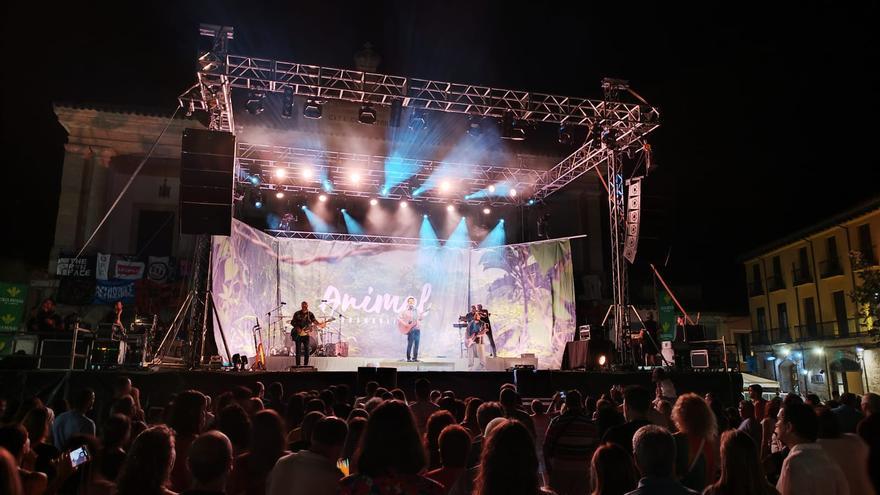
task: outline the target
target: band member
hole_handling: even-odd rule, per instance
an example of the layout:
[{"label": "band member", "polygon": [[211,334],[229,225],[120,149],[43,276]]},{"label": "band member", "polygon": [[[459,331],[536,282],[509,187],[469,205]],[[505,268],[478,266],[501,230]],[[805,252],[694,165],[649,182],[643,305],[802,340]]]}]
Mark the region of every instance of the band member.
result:
[{"label": "band member", "polygon": [[36,332],[51,332],[62,329],[61,320],[60,316],[56,313],[54,300],[51,298],[44,299],[34,315],[30,318],[27,325],[29,331]]},{"label": "band member", "polygon": [[407,347],[406,354],[407,362],[418,362],[418,354],[420,339],[420,325],[423,314],[419,312],[415,305],[416,301],[414,297],[407,297],[407,307],[398,317],[399,322],[408,325],[413,325],[407,334]]},{"label": "band member", "polygon": [[308,308],[308,303],[304,301],[301,304],[301,310],[294,313],[291,322],[292,328],[291,337],[295,344],[295,365],[300,367],[301,358],[305,366],[308,366],[309,354],[309,334],[308,330],[313,324],[317,324],[318,321],[315,316]]},{"label": "band member", "polygon": [[640,331],[642,350],[646,367],[647,366],[654,366],[656,363],[656,357],[659,351],[657,347],[658,329],[657,322],[654,320],[653,313],[649,313],[648,317],[644,322],[644,328]]},{"label": "band member", "polygon": [[126,334],[126,327],[125,323],[127,320],[124,310],[123,302],[120,299],[114,302],[112,308],[104,316],[103,323],[112,325],[111,330],[111,339],[121,340]]},{"label": "band member", "polygon": [[485,369],[485,357],[483,345],[483,336],[487,334],[488,328],[486,322],[482,320],[482,312],[475,312],[474,319],[468,326],[468,368],[474,368],[474,357],[479,360],[480,369]]},{"label": "band member", "polygon": [[490,314],[481,304],[477,304],[476,309],[481,315],[481,320],[485,323],[486,327],[486,332],[485,334],[488,338],[492,352],[490,357],[497,357],[496,345],[495,344],[492,332],[492,328],[490,318]]}]

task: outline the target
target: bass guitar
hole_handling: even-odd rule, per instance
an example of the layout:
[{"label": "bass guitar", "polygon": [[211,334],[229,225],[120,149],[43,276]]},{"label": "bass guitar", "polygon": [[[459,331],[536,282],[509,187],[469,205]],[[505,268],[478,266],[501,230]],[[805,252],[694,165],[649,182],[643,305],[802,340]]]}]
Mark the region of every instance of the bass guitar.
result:
[{"label": "bass guitar", "polygon": [[469,348],[475,344],[477,340],[488,332],[488,325],[482,323],[479,331],[472,335],[467,338],[466,347]]},{"label": "bass guitar", "polygon": [[398,328],[401,334],[409,334],[411,330],[420,324],[425,315],[431,311],[431,307],[430,307],[420,314],[418,319],[414,321],[413,320],[405,319],[402,317],[398,317],[397,322]]},{"label": "bass guitar", "polygon": [[335,321],[336,317],[329,317],[323,321],[315,322],[304,328],[300,329],[294,329],[298,336],[303,336],[311,334],[316,331],[323,328],[330,322]]}]

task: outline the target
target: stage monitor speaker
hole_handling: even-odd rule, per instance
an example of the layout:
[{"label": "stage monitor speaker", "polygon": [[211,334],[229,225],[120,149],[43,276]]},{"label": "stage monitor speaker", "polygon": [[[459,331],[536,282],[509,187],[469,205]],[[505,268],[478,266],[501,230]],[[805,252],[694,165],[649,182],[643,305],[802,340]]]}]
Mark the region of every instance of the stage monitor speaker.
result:
[{"label": "stage monitor speaker", "polygon": [[699,350],[690,350],[690,357],[691,367],[697,369],[702,369],[709,368],[709,354],[707,350],[703,349]]},{"label": "stage monitor speaker", "polygon": [[235,137],[232,133],[195,129],[185,129],[183,133],[181,159],[180,184],[180,227],[183,234],[230,235],[231,225],[233,201],[235,151]]},{"label": "stage monitor speaker", "polygon": [[380,386],[390,390],[397,387],[397,368],[373,367],[358,367],[357,378],[356,393],[359,394],[363,393],[366,384],[370,381],[374,381],[378,382]]}]

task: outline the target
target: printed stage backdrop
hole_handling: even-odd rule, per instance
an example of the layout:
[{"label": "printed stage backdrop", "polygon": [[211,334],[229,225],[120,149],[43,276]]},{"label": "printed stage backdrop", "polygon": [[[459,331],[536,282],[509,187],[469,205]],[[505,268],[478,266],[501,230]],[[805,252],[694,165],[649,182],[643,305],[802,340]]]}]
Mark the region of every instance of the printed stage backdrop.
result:
[{"label": "printed stage backdrop", "polygon": [[476,250],[298,239],[276,239],[234,220],[231,237],[214,237],[213,286],[218,317],[223,325],[231,353],[254,355],[252,329],[258,315],[265,330],[267,312],[284,301],[285,320],[306,300],[317,317],[333,316],[338,319],[327,326],[335,332],[340,330],[352,356],[387,358],[405,358],[406,338],[397,330],[396,315],[404,309],[407,296],[414,296],[421,311],[429,310],[422,324],[420,358],[459,357],[460,330],[451,327],[472,303],[482,303],[490,310],[499,354],[510,356],[533,352],[545,367],[558,366],[565,341],[574,329],[574,301],[570,248],[567,241],[547,242]]}]

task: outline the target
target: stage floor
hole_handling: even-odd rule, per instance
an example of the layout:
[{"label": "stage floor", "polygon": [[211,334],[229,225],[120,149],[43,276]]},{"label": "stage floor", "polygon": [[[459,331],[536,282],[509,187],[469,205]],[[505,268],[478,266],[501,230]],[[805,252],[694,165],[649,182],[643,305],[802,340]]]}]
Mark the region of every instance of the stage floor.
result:
[{"label": "stage floor", "polygon": [[[425,358],[417,362],[374,357],[317,357],[311,356],[309,360],[309,365],[320,371],[357,372],[359,367],[371,367],[396,368],[398,372],[451,371],[504,371],[518,365],[530,365],[538,368],[537,359],[528,357],[510,358],[486,358],[486,364],[484,368],[468,368],[468,358]],[[267,371],[288,371],[295,363],[295,356],[267,356]]]}]

